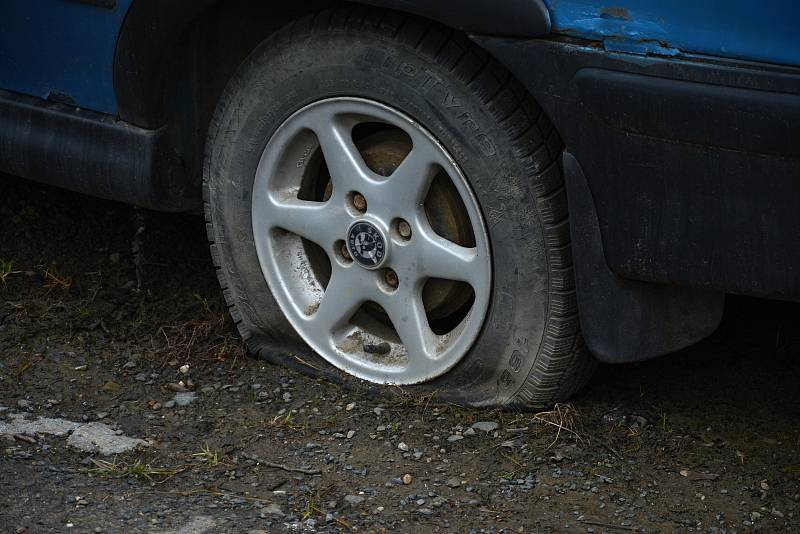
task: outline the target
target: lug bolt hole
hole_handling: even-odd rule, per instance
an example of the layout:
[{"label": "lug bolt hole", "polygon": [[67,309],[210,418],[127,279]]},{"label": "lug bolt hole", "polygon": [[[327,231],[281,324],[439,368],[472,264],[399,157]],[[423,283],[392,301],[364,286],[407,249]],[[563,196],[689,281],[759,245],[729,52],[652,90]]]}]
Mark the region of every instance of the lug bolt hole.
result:
[{"label": "lug bolt hole", "polygon": [[334,249],[338,252],[338,256],[341,261],[346,264],[352,263],[353,260],[350,254],[346,244],[344,240],[340,240],[336,242]]},{"label": "lug bolt hole", "polygon": [[367,201],[365,197],[360,193],[356,192],[352,192],[349,196],[350,203],[352,208],[358,213],[362,214],[367,211]]},{"label": "lug bolt hole", "polygon": [[410,240],[412,233],[411,227],[409,223],[403,219],[399,219],[396,224],[396,229],[400,239],[406,241]]},{"label": "lug bolt hole", "polygon": [[389,290],[394,290],[398,288],[399,284],[399,279],[397,274],[393,269],[388,268],[384,270],[384,281]]}]

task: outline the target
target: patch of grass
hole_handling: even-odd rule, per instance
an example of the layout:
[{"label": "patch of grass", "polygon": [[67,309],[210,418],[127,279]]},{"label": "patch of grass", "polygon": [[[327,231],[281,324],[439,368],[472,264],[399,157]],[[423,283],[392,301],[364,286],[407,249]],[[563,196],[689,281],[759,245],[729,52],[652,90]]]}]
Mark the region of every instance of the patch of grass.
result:
[{"label": "patch of grass", "polygon": [[225,463],[221,458],[218,452],[212,449],[211,449],[210,445],[206,442],[203,446],[199,452],[193,454],[192,456],[199,459],[201,462],[205,463],[208,467],[213,468]]},{"label": "patch of grass", "polygon": [[16,270],[14,265],[11,260],[6,260],[0,259],[0,283],[5,287],[7,283],[8,278],[15,274],[17,274],[21,271]]},{"label": "patch of grass", "polygon": [[154,477],[160,477],[159,483],[164,482],[186,469],[186,465],[174,468],[157,468],[145,463],[138,459],[131,463],[129,462],[115,460],[111,461],[91,459],[96,467],[89,471],[102,476],[121,478],[132,477],[138,479],[143,479],[149,481],[154,481]]},{"label": "patch of grass", "polygon": [[557,443],[562,434],[566,434],[573,437],[578,441],[584,441],[581,435],[578,431],[578,413],[572,404],[561,404],[557,403],[552,410],[536,413],[533,418],[533,422],[544,426],[541,427],[555,432],[554,439],[550,446],[551,447]]},{"label": "patch of grass", "polygon": [[293,431],[306,430],[308,427],[308,420],[300,421],[296,420],[295,415],[291,411],[283,415],[276,416],[267,424],[271,428],[284,429],[295,430]]},{"label": "patch of grass", "polygon": [[51,266],[43,271],[44,281],[44,287],[49,290],[61,290],[65,291],[69,290],[72,285],[72,278],[68,276],[62,275],[56,270],[55,266]]}]

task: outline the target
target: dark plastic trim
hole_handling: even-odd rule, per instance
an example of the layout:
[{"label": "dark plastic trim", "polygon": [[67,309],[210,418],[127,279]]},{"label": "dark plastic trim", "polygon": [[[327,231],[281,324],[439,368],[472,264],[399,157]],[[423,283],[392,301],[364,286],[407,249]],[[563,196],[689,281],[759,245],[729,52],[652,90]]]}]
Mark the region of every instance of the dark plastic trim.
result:
[{"label": "dark plastic trim", "polygon": [[[125,121],[147,128],[157,128],[165,124],[167,113],[166,91],[175,67],[170,62],[182,36],[198,16],[215,5],[221,5],[221,0],[135,0],[126,17],[117,45],[114,72],[114,85],[118,103],[119,116]],[[547,35],[551,29],[549,14],[542,0],[495,0],[491,1],[465,0],[354,0],[354,2],[392,9],[422,16],[439,22],[450,27],[472,33],[505,36],[536,37]],[[326,5],[325,0],[306,0],[292,5],[274,7],[277,17],[298,11],[305,5],[310,9]]]},{"label": "dark plastic trim", "polygon": [[551,24],[548,10],[542,0],[493,0],[489,1],[471,0],[355,0],[357,2],[414,14],[437,21],[456,29],[471,33],[497,36],[518,37],[542,37],[550,34]]},{"label": "dark plastic trim", "polygon": [[606,265],[620,278],[677,286],[694,287],[745,295],[800,301],[800,127],[800,68],[714,58],[685,56],[670,58],[610,52],[587,41],[564,38],[528,40],[473,36],[477,43],[503,62],[524,84],[551,119],[570,152],[580,162],[594,201]]},{"label": "dark plastic trim", "polygon": [[606,363],[625,363],[645,360],[673,352],[693,344],[714,332],[720,323],[724,308],[725,293],[712,290],[655,284],[623,279],[610,270],[605,260],[599,224],[592,197],[583,169],[573,155],[567,151],[562,157],[570,211],[570,225],[582,335],[596,359]]},{"label": "dark plastic trim", "polygon": [[165,128],[154,130],[141,129],[106,115],[0,90],[0,171],[108,199],[121,201],[163,211],[185,211],[198,208],[201,203],[199,184],[192,182],[172,148]]}]

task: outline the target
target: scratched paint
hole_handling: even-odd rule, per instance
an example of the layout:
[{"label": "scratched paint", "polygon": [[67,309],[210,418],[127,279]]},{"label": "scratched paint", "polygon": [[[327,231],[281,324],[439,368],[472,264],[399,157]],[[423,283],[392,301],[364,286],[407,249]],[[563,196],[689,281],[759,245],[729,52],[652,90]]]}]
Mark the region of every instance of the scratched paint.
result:
[{"label": "scratched paint", "polygon": [[591,2],[584,0],[544,0],[550,13],[553,32],[601,42],[607,50],[641,54],[672,56],[684,53],[698,54],[798,66],[800,62],[800,40],[796,35],[796,27],[800,14],[800,2],[781,0],[764,0],[759,3],[741,0],[675,0],[668,2],[661,0],[622,0],[611,3]]}]

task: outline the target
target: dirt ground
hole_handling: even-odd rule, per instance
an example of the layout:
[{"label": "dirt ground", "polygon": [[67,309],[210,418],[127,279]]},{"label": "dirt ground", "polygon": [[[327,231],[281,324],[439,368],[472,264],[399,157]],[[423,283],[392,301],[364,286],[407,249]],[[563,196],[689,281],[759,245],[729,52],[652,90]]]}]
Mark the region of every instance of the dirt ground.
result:
[{"label": "dirt ground", "polygon": [[[700,345],[649,363],[601,368],[588,387],[570,403],[541,414],[473,410],[439,402],[435,396],[415,397],[396,387],[386,392],[366,386],[353,391],[247,357],[222,305],[199,216],[154,213],[0,176],[0,425],[50,418],[72,426],[62,435],[29,429],[0,435],[0,530],[11,532],[286,532],[750,532],[800,532],[800,309],[791,304],[731,297],[720,331]],[[75,447],[77,432],[102,423],[123,436],[146,440],[146,446],[110,457]]]}]

